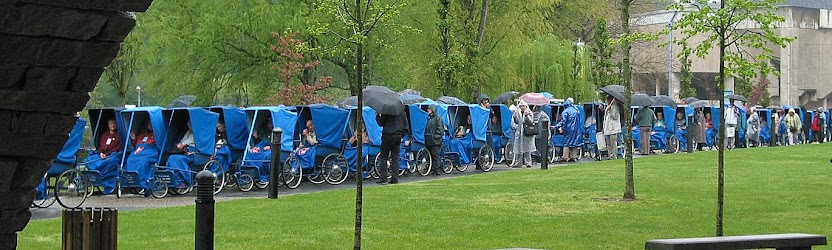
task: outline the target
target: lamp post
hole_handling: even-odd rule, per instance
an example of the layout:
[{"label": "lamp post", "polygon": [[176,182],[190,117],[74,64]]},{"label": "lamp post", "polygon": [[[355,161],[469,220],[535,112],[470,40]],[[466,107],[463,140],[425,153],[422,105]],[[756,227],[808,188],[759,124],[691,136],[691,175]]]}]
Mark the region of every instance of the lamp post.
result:
[{"label": "lamp post", "polygon": [[141,106],[141,88],[142,87],[138,86],[136,88],[138,94],[137,107],[140,106]]}]

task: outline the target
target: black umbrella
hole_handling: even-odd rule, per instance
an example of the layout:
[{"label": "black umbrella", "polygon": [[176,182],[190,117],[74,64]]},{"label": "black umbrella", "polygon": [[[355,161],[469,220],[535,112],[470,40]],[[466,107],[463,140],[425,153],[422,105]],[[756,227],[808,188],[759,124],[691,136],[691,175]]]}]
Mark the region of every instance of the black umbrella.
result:
[{"label": "black umbrella", "polygon": [[654,101],[653,105],[662,106],[667,106],[671,107],[675,110],[677,108],[677,104],[673,99],[668,96],[664,95],[661,95],[653,97]]},{"label": "black umbrella", "polygon": [[623,103],[625,98],[624,91],[625,93],[625,89],[623,86],[619,85],[610,85],[603,87],[598,90],[600,92],[605,93],[611,96],[618,101]]},{"label": "black umbrella", "polygon": [[631,106],[647,107],[652,106],[654,102],[653,97],[649,96],[645,94],[634,94],[631,98]]},{"label": "black umbrella", "polygon": [[405,95],[400,95],[399,99],[403,104],[408,105],[423,102],[427,100],[427,99],[421,96],[412,94],[403,94]]},{"label": "black umbrella", "polygon": [[690,107],[695,108],[699,108],[706,107],[710,105],[710,102],[709,102],[705,100],[698,100],[700,101],[696,101],[689,104]]},{"label": "black umbrella", "polygon": [[778,111],[783,110],[783,108],[779,106],[773,105],[766,108],[769,109],[773,111],[773,112],[777,112]]},{"label": "black umbrella", "polygon": [[747,98],[741,95],[731,94],[732,95],[728,95],[724,98],[726,98],[730,100],[738,100],[743,102],[747,102]]},{"label": "black umbrella", "polygon": [[410,89],[406,89],[399,92],[400,95],[414,95],[421,96],[421,91]]},{"label": "black umbrella", "polygon": [[365,88],[362,93],[366,97],[364,101],[366,105],[372,107],[378,114],[397,115],[404,111],[405,107],[404,104],[400,101],[398,93],[394,92],[387,87],[371,85]]},{"label": "black umbrella", "polygon": [[183,95],[172,101],[168,106],[169,108],[182,107],[188,107],[194,102],[197,97],[192,95]]},{"label": "black umbrella", "polygon": [[520,93],[515,91],[511,91],[509,92],[505,92],[497,96],[493,101],[493,103],[498,104],[506,104],[510,103],[513,98],[519,94]]},{"label": "black umbrella", "polygon": [[449,96],[442,96],[437,99],[437,102],[449,105],[465,105],[469,103],[467,103],[458,98]]},{"label": "black umbrella", "polygon": [[699,99],[694,97],[687,97],[689,98],[684,98],[683,101],[685,104],[690,104],[696,101],[699,101]]},{"label": "black umbrella", "polygon": [[336,104],[337,106],[341,108],[345,108],[353,106],[357,106],[358,104],[357,96],[352,96],[339,100]]}]

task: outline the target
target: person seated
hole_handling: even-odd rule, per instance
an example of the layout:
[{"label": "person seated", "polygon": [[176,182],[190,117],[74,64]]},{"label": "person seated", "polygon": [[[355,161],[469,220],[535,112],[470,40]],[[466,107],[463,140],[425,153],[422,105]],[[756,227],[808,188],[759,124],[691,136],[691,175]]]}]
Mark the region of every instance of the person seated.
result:
[{"label": "person seated", "polygon": [[130,138],[135,148],[135,150],[129,155],[125,164],[125,171],[138,172],[139,185],[144,191],[145,196],[149,196],[152,190],[150,186],[154,171],[153,165],[158,161],[159,152],[160,152],[156,145],[156,140],[153,131],[153,127],[151,122],[147,121],[145,129],[138,134],[134,132],[130,134]]},{"label": "person seated", "polygon": [[173,186],[177,188],[185,188],[191,185],[192,183],[191,165],[194,164],[194,159],[193,154],[196,153],[196,148],[191,122],[187,121],[186,123],[187,129],[179,142],[175,145],[174,153],[169,156],[165,166],[168,169],[173,171]]},{"label": "person seated", "polygon": [[[226,127],[224,122],[220,119],[217,124],[216,133],[216,142],[214,158],[224,167],[226,168],[231,165],[232,157],[230,149],[228,145]],[[213,169],[209,170],[216,173],[218,167],[212,166]]]},{"label": "person seated", "polygon": [[[357,131],[354,131],[352,135],[348,140],[348,146],[355,147],[359,146],[356,144],[357,140],[357,135],[358,135]],[[362,144],[367,144],[370,142],[369,137],[365,128],[362,133]]]},{"label": "person seated", "polygon": [[491,116],[490,121],[491,119],[492,134],[491,141],[491,145],[492,149],[495,154],[495,161],[500,162],[502,158],[501,148],[503,139],[502,137],[503,135],[502,126],[498,117],[496,116]]},{"label": "person seated", "polygon": [[308,120],[307,122],[306,120],[306,126],[307,128],[303,130],[302,137],[303,137],[302,141],[302,145],[305,147],[309,147],[317,145],[318,143],[314,124],[312,120]]},{"label": "person seated", "polygon": [[259,128],[254,131],[252,137],[250,147],[245,155],[242,166],[254,166],[259,170],[256,176],[251,176],[260,182],[264,183],[269,181],[269,171],[270,171],[272,130],[273,126],[271,118],[267,118],[265,123],[261,124]]},{"label": "person seated", "polygon": [[118,169],[122,154],[121,150],[122,146],[118,136],[117,124],[115,119],[107,119],[107,126],[108,130],[101,133],[97,149],[81,162],[86,163],[87,169],[99,172],[99,178],[103,187],[103,194],[110,194],[114,191],[117,178],[119,173]]},{"label": "person seated", "polygon": [[470,134],[471,130],[471,118],[472,117],[468,116],[464,123],[458,126],[454,133],[454,137],[457,138],[462,138]]},{"label": "person seated", "polygon": [[[357,149],[359,145],[357,143],[358,139],[357,138],[358,134],[357,131],[353,131],[352,136],[348,139],[348,143],[344,150],[344,154],[345,158],[347,158],[350,170],[353,173],[357,173]],[[364,129],[362,133],[362,156],[365,157],[369,155],[369,148],[368,146],[370,142],[366,129]],[[365,161],[362,166],[369,164]],[[366,173],[364,173],[364,177],[366,177]]]},{"label": "person seated", "polygon": [[318,142],[314,123],[311,119],[306,121],[306,128],[302,131],[301,138],[301,144],[296,148],[294,153],[300,161],[301,167],[313,167],[315,163],[316,159],[316,153]]}]

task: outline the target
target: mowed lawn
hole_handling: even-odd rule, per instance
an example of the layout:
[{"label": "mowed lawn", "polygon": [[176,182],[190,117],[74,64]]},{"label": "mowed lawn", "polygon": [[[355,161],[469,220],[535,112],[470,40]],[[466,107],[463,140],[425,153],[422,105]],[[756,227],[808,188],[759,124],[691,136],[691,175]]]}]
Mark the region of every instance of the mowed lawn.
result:
[{"label": "mowed lawn", "polygon": [[[509,171],[433,181],[368,188],[364,190],[363,247],[367,249],[490,249],[516,247],[551,249],[643,249],[645,240],[661,238],[696,237],[714,236],[715,230],[717,166],[716,151],[636,159],[635,166],[636,202],[614,201],[622,196],[624,188],[624,161],[607,161],[554,168],[546,171],[536,169]],[[832,167],[830,160],[831,144],[753,149],[742,149],[726,152],[725,233],[729,235],[784,233],[796,232],[832,236]],[[247,199],[216,203],[216,248],[222,249],[350,249],[353,242],[355,189],[286,196],[277,200]],[[194,206],[120,212],[119,245],[121,249],[189,249],[193,247]],[[19,249],[56,249],[60,247],[60,219],[33,221],[20,235]]]}]

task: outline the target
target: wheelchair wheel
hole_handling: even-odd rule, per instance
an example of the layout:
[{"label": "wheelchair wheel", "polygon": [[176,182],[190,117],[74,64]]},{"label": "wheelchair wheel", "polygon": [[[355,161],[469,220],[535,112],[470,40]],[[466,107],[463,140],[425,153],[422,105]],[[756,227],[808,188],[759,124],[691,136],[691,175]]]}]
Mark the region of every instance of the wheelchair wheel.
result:
[{"label": "wheelchair wheel", "polygon": [[440,157],[441,164],[439,165],[444,174],[449,174],[453,171],[454,165],[450,158],[448,157]]},{"label": "wheelchair wheel", "polygon": [[154,178],[154,179],[151,184],[151,190],[152,188],[151,195],[155,198],[160,199],[166,197],[169,191],[168,187],[168,183],[163,180],[160,178]]},{"label": "wheelchair wheel", "polygon": [[232,188],[236,187],[237,183],[236,177],[233,173],[229,172],[225,172],[227,173],[224,173],[225,178],[224,182],[224,186],[227,188]]},{"label": "wheelchair wheel", "polygon": [[490,171],[493,167],[494,163],[494,152],[492,148],[487,146],[485,146],[480,148],[479,153],[477,160],[477,163],[480,167],[482,171],[486,172]]},{"label": "wheelchair wheel", "polygon": [[184,195],[192,191],[193,190],[193,186],[187,186],[189,187],[179,188],[173,188],[174,194],[180,195]]},{"label": "wheelchair wheel", "polygon": [[675,135],[671,135],[669,139],[668,138],[667,153],[673,154],[671,153],[674,153],[679,152],[680,148],[680,144],[679,140]]},{"label": "wheelchair wheel", "polygon": [[556,161],[561,160],[558,158],[560,158],[558,154],[557,153],[557,148],[553,146],[550,146],[548,149],[549,152],[547,152],[549,155],[548,163],[553,163]]},{"label": "wheelchair wheel", "polygon": [[292,166],[287,169],[284,169],[284,179],[286,184],[288,188],[293,189],[297,188],[300,184],[302,180],[303,172],[303,168],[300,167],[296,167]]},{"label": "wheelchair wheel", "polygon": [[406,163],[408,167],[407,170],[410,174],[412,174],[416,173],[418,168],[415,159],[415,152],[405,153],[406,160],[403,161],[406,162]]},{"label": "wheelchair wheel", "polygon": [[227,177],[225,173],[219,172],[221,173],[215,173],[215,177],[213,190],[213,194],[216,195],[222,191],[225,186],[226,178]]},{"label": "wheelchair wheel", "polygon": [[65,208],[78,208],[83,204],[87,197],[88,192],[91,192],[92,187],[79,170],[71,169],[60,174],[55,184],[55,194],[58,203]]},{"label": "wheelchair wheel", "polygon": [[248,174],[244,173],[241,173],[237,179],[237,185],[241,192],[247,192],[252,189],[254,185],[254,181],[252,177]]},{"label": "wheelchair wheel", "polygon": [[39,199],[35,198],[32,203],[32,207],[42,208],[46,208],[49,207],[54,204],[56,200],[55,191],[54,189],[49,187],[48,182],[49,184],[49,178],[47,178],[45,174],[43,179],[47,181],[47,186],[44,191],[46,192],[46,195],[44,199]]},{"label": "wheelchair wheel", "polygon": [[422,176],[426,176],[430,173],[431,169],[431,159],[432,159],[429,154],[429,151],[425,148],[423,148],[416,152],[415,159],[415,164],[413,164],[417,170],[418,174]]},{"label": "wheelchair wheel", "polygon": [[508,142],[504,148],[503,161],[506,165],[511,166],[515,164],[517,159],[512,149],[513,145],[513,143],[512,142]]},{"label": "wheelchair wheel", "polygon": [[456,165],[452,166],[455,167],[453,168],[460,172],[463,172],[467,170],[469,166],[466,164],[458,164],[460,165]]},{"label": "wheelchair wheel", "polygon": [[116,183],[116,187],[114,192],[116,193],[117,198],[121,198],[122,196],[122,192],[121,181],[117,180]]},{"label": "wheelchair wheel", "polygon": [[270,183],[271,182],[265,181],[256,181],[255,180],[254,185],[257,189],[264,189],[268,187]]},{"label": "wheelchair wheel", "polygon": [[324,160],[322,164],[324,176],[326,182],[332,185],[337,185],[343,183],[347,179],[349,171],[349,165],[346,158],[340,154],[329,154]]}]

